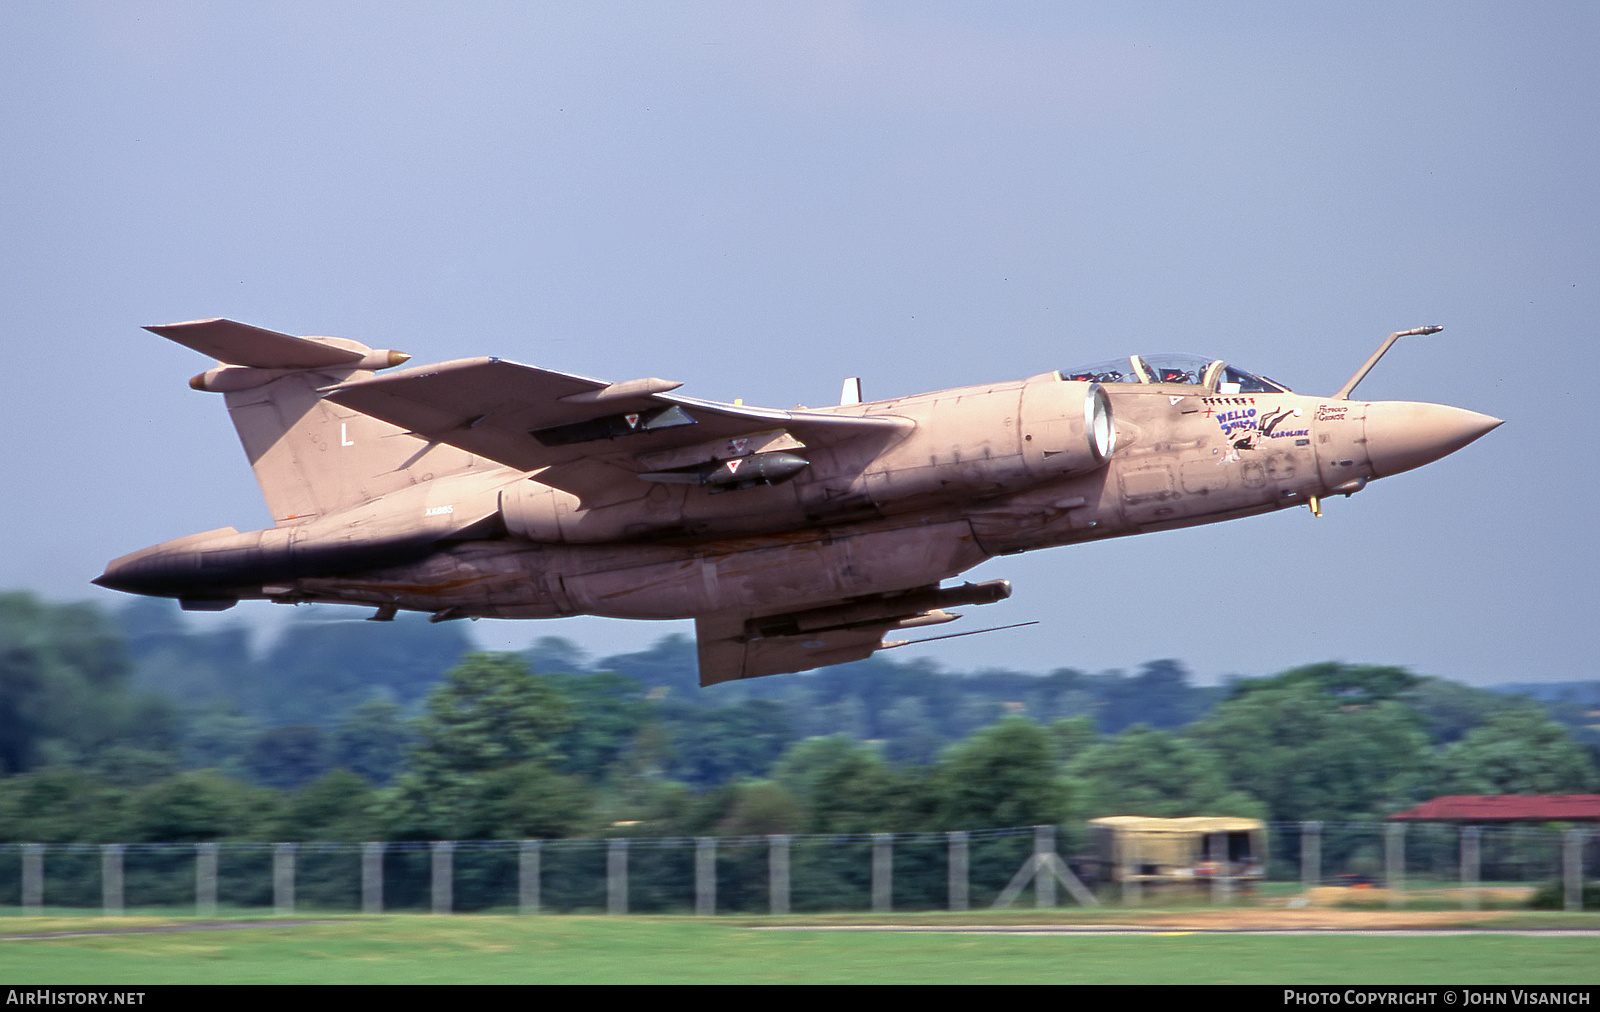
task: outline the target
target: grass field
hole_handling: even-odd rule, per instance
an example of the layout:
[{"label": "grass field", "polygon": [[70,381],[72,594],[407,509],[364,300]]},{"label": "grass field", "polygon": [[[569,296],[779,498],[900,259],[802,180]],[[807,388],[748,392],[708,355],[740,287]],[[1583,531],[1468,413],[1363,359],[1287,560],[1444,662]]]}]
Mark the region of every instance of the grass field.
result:
[{"label": "grass field", "polygon": [[[1600,984],[1600,937],[1526,937],[1489,934],[1439,937],[1218,935],[1185,933],[1177,925],[1160,934],[1116,937],[1069,935],[1046,936],[757,930],[776,921],[761,918],[705,920],[662,917],[391,916],[338,918],[337,922],[159,934],[123,934],[0,942],[0,984],[309,983],[945,983]],[[0,925],[5,935],[179,923],[176,919],[7,918]],[[888,918],[924,926],[1064,921],[1064,912],[1013,911],[1003,916],[973,914]],[[1494,927],[1600,927],[1593,915],[1488,915]],[[882,919],[834,915],[823,918],[785,918],[788,925],[817,927]],[[1164,927],[1160,911],[1115,919]]]}]

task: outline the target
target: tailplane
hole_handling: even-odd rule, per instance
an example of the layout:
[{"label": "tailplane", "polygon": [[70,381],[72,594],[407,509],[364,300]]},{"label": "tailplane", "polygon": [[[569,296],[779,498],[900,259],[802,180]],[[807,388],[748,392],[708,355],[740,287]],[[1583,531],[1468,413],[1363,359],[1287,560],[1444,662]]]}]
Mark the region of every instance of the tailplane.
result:
[{"label": "tailplane", "polygon": [[408,361],[408,355],[337,337],[299,337],[220,319],[147,327],[150,331],[217,359],[220,365],[191,379],[192,388],[224,394],[229,413],[276,524],[296,524],[352,506],[417,482],[472,469],[480,459],[454,447],[428,442],[401,428],[324,400],[321,390]]}]

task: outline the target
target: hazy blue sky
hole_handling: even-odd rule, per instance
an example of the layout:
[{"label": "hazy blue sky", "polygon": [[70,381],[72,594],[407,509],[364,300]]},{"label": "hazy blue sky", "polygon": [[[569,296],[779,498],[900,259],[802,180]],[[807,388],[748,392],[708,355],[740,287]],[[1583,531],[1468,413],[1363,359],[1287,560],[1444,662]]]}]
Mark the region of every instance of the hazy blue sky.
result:
[{"label": "hazy blue sky", "polygon": [[[694,395],[782,407],[833,402],[843,376],[860,375],[869,398],[1009,378],[1140,350],[1214,354],[1308,392],[1333,392],[1388,331],[1437,321],[1445,333],[1403,342],[1361,389],[1366,397],[1441,401],[1498,415],[1509,424],[1453,457],[1331,503],[1319,522],[1304,511],[998,560],[971,574],[1015,582],[1011,603],[969,611],[966,628],[1038,618],[1040,626],[917,648],[952,665],[1107,668],[1178,656],[1208,678],[1330,658],[1397,663],[1469,681],[1596,678],[1595,395],[1600,229],[1600,8],[1592,4],[934,4],[42,3],[0,5],[0,395],[6,432],[0,463],[11,513],[0,536],[0,587],[115,602],[87,584],[111,556],[201,529],[271,523],[218,398],[185,387],[207,361],[138,327],[222,315],[286,332],[343,335],[431,360],[487,354],[613,379],[670,376]],[[496,646],[567,634],[599,654],[646,643],[677,625],[574,620],[475,627]],[[198,622],[265,621],[275,607],[258,604]]]}]

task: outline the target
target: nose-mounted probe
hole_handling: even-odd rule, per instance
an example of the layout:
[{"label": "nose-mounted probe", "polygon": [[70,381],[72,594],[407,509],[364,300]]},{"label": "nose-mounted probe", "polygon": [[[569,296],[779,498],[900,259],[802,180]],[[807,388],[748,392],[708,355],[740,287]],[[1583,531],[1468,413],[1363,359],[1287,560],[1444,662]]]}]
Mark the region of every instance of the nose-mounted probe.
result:
[{"label": "nose-mounted probe", "polygon": [[[1348,400],[1352,392],[1396,342],[1400,337],[1430,335],[1442,331],[1442,325],[1426,325],[1421,327],[1391,333],[1348,381],[1340,389],[1331,399],[1336,400]],[[1307,506],[1314,517],[1322,517],[1320,497],[1311,495],[1308,500]]]}]

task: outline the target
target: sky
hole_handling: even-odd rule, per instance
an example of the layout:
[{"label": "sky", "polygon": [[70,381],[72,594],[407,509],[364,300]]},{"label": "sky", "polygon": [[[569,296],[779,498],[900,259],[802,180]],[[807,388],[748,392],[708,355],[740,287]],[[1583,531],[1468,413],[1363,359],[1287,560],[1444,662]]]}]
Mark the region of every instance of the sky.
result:
[{"label": "sky", "polygon": [[[1333,393],[1389,331],[1438,322],[1444,333],[1403,340],[1361,387],[1362,397],[1445,402],[1507,419],[1505,426],[1454,455],[1327,507],[991,560],[966,578],[1012,580],[1011,601],[968,612],[964,628],[1037,620],[1032,627],[902,649],[953,668],[1125,670],[1152,658],[1181,658],[1205,681],[1327,659],[1392,664],[1475,683],[1598,678],[1590,633],[1597,609],[1592,398],[1580,390],[1599,317],[1600,9],[1591,4],[572,3],[15,3],[0,5],[0,471],[12,513],[0,533],[0,588],[117,606],[120,596],[88,585],[111,557],[202,529],[271,525],[219,398],[186,387],[210,362],[139,327],[221,315],[287,333],[336,335],[409,352],[417,363],[486,354],[612,380],[668,376],[694,396],[782,407],[835,403],[842,378],[860,375],[867,399],[1032,375],[1134,352],[1186,351],[1222,358],[1308,393]],[[485,646],[517,649],[538,636],[565,635],[597,655],[639,648],[691,624],[574,619],[473,626]],[[200,627],[243,620],[267,628],[293,609],[261,603],[190,619]]]}]

